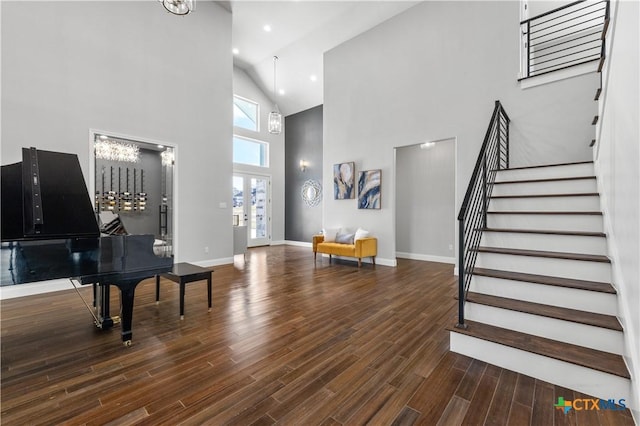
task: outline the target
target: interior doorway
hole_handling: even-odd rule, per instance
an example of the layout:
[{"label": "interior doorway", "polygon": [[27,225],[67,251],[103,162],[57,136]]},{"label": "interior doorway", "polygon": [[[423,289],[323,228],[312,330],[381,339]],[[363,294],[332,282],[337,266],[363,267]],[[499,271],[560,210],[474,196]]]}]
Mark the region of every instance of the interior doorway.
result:
[{"label": "interior doorway", "polygon": [[455,264],[455,201],[456,197],[455,192],[455,138],[395,148],[396,200],[395,212],[396,232],[396,258],[402,258]]},{"label": "interior doorway", "polygon": [[90,134],[90,149],[93,154],[90,163],[90,178],[89,187],[93,194],[92,201],[101,232],[110,235],[124,235],[145,234],[154,235],[155,240],[153,250],[156,255],[175,255],[174,230],[175,216],[174,206],[175,156],[176,147],[164,143],[141,138],[91,129]]},{"label": "interior doorway", "polygon": [[271,199],[271,181],[269,176],[258,175],[243,173],[234,173],[233,180],[233,210],[234,226],[246,226],[247,238],[247,247],[270,245],[271,241],[271,207],[270,203]]}]

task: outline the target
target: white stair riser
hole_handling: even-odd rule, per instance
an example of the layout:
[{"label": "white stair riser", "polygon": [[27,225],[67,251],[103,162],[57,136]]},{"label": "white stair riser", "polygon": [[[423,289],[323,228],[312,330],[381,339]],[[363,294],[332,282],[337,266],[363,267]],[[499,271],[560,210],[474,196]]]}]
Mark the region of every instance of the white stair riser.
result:
[{"label": "white stair riser", "polygon": [[516,233],[504,232],[490,232],[484,231],[481,241],[481,246],[521,249],[578,253],[600,255],[607,255],[607,250],[606,239],[602,237],[579,236],[546,234]]},{"label": "white stair riser", "polygon": [[603,399],[625,399],[627,406],[633,406],[630,380],[625,378],[528,352],[454,332],[450,332],[450,347],[451,351],[458,353],[510,370],[544,381]]},{"label": "white stair riser", "polygon": [[503,181],[522,180],[537,179],[560,178],[582,176],[591,176],[595,175],[593,163],[587,163],[585,164],[579,164],[560,166],[510,170],[502,170],[496,173],[496,181]]},{"label": "white stair riser", "polygon": [[559,215],[547,214],[493,214],[489,213],[487,216],[487,225],[491,228],[526,229],[569,231],[603,232],[603,224],[601,215],[581,215],[563,214]]},{"label": "white stair riser", "polygon": [[617,312],[617,298],[615,294],[603,293],[599,292],[519,281],[501,279],[476,275],[472,277],[469,290],[473,292],[537,303],[615,316]]},{"label": "white stair riser", "polygon": [[490,253],[478,253],[475,266],[482,268],[526,273],[584,280],[589,280],[599,282],[611,282],[611,266],[609,263],[549,258]]},{"label": "white stair riser", "polygon": [[536,195],[559,194],[582,193],[593,193],[597,192],[596,179],[580,179],[578,180],[557,181],[545,182],[511,183],[499,184],[494,185],[491,196],[513,195]]},{"label": "white stair riser", "polygon": [[489,206],[489,211],[571,211],[575,212],[592,211],[600,211],[600,204],[598,196],[567,196],[565,197],[546,197],[524,198],[511,198],[501,199],[497,198],[491,199]]},{"label": "white stair riser", "polygon": [[541,316],[473,303],[465,302],[465,318],[469,320],[483,323],[528,334],[612,353],[624,354],[624,340],[621,332],[608,329]]}]

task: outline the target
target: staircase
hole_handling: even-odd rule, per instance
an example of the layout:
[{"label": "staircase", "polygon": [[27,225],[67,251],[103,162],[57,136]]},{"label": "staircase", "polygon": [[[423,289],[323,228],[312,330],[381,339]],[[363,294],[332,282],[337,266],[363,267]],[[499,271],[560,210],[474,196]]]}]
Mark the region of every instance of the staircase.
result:
[{"label": "staircase", "polygon": [[478,244],[467,248],[475,258],[466,290],[463,294],[463,325],[450,329],[450,350],[508,369],[603,399],[630,399],[631,385],[629,372],[622,357],[624,350],[623,328],[617,318],[616,292],[611,282],[611,264],[608,257],[593,162],[574,163],[497,170],[486,212],[486,222],[472,230],[482,234]]}]

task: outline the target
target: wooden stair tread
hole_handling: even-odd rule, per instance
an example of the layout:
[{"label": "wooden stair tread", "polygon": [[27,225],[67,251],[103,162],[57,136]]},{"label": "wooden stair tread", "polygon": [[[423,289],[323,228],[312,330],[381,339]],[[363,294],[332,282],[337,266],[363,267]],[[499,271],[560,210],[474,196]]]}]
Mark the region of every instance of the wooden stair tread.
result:
[{"label": "wooden stair tread", "polygon": [[467,329],[452,327],[448,330],[462,334],[544,356],[589,368],[629,379],[630,375],[621,356],[615,354],[566,343],[485,324],[466,320]]},{"label": "wooden stair tread", "polygon": [[499,181],[494,182],[494,185],[506,184],[527,183],[551,182],[558,181],[584,180],[587,179],[596,179],[596,176],[579,176],[577,177],[564,177],[554,178],[532,179],[519,180],[503,181]]},{"label": "wooden stair tread", "polygon": [[601,73],[604,66],[605,58],[606,60],[606,55],[602,54],[598,64],[597,71],[597,73]]},{"label": "wooden stair tread", "polygon": [[502,254],[526,256],[550,258],[571,260],[588,261],[606,263],[612,263],[608,257],[601,255],[597,255],[577,253],[555,252],[551,251],[531,250],[507,248],[495,247],[488,247],[480,246],[475,250],[478,252]]},{"label": "wooden stair tread", "polygon": [[576,231],[543,230],[520,229],[508,228],[484,228],[478,230],[485,232],[494,232],[517,233],[544,234],[556,235],[575,236],[602,237],[606,237],[605,233],[598,232]]},{"label": "wooden stair tread", "polygon": [[519,300],[472,292],[468,292],[466,300],[470,302],[509,310],[567,321],[623,332],[623,329],[616,317],[609,315],[600,314],[572,309],[542,304]]},{"label": "wooden stair tread", "polygon": [[515,195],[511,195],[493,196],[489,197],[492,199],[501,199],[524,198],[535,198],[558,197],[572,197],[595,196],[599,196],[599,193],[595,192],[590,192],[586,193],[571,193],[549,194],[537,194]]},{"label": "wooden stair tread", "polygon": [[597,211],[525,211],[512,210],[508,211],[487,211],[487,214],[518,214],[541,215],[584,215],[601,216],[603,212]]},{"label": "wooden stair tread", "polygon": [[592,291],[610,294],[616,294],[616,291],[610,283],[581,280],[532,274],[517,272],[497,270],[482,268],[474,268],[473,273],[475,275],[515,281],[529,282],[538,284],[569,288]]},{"label": "wooden stair tread", "polygon": [[580,162],[575,162],[559,163],[540,165],[530,166],[514,167],[506,169],[502,169],[500,170],[494,169],[494,171],[502,171],[519,170],[532,169],[550,167],[576,165],[593,163],[593,161],[578,161]]},{"label": "wooden stair tread", "polygon": [[604,21],[601,36],[601,40],[605,41],[604,40],[606,39],[606,34],[607,34],[610,22],[610,18],[606,18]]},{"label": "wooden stair tread", "polygon": [[596,91],[595,98],[594,96],[594,101],[598,101],[602,92],[602,88],[598,88]]}]

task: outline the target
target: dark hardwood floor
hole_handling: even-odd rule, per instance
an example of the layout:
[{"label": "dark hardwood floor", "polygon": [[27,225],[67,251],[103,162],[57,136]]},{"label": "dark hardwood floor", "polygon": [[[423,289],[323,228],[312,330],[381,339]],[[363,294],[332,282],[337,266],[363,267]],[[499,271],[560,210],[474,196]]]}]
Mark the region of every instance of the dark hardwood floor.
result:
[{"label": "dark hardwood floor", "polygon": [[[1,423],[8,425],[200,424],[393,425],[427,424],[600,425],[634,424],[628,411],[571,411],[566,415],[552,407],[559,396],[570,400],[587,396],[449,352],[449,336],[445,328],[455,323],[456,282],[451,265],[400,259],[398,268],[366,265],[359,269],[351,262],[320,260],[315,267],[310,249],[290,246],[251,249],[245,262],[237,255],[235,264],[214,268],[213,312],[207,313],[206,282],[187,284],[184,321],[180,321],[178,285],[164,280],[160,305],[155,305],[154,280],[147,280],[138,287],[133,318],[133,347],[122,347],[118,328],[105,332],[94,330],[90,314],[73,290],[1,301]],[[91,288],[82,288],[83,295],[89,300]]]}]

